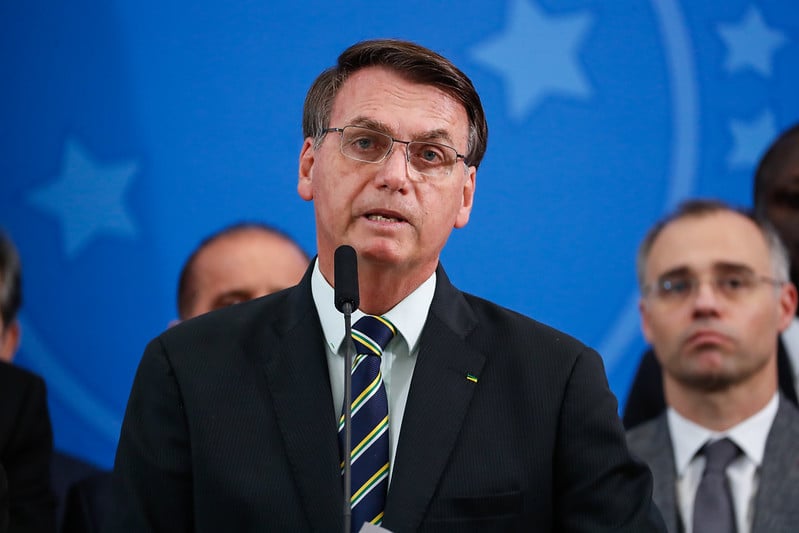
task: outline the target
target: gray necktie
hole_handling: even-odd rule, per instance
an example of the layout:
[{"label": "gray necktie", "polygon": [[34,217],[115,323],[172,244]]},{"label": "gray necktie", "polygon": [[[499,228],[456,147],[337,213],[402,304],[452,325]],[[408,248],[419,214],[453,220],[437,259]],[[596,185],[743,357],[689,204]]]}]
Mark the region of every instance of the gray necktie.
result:
[{"label": "gray necktie", "polygon": [[735,533],[737,529],[735,518],[734,508],[726,475],[726,469],[741,452],[737,445],[726,437],[711,444],[706,444],[700,452],[706,459],[705,469],[696,494],[693,518],[693,533]]}]

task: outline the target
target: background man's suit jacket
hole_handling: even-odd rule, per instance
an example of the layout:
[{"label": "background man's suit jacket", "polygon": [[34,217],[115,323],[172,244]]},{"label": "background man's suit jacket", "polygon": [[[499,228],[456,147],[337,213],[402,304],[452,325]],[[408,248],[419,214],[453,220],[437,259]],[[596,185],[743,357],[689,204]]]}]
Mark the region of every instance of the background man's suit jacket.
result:
[{"label": "background man's suit jacket", "polygon": [[[799,412],[794,405],[781,396],[778,411],[767,439],[756,498],[752,533],[785,533],[796,532],[799,525],[799,441]],[[684,531],[676,503],[676,471],[672,441],[668,427],[667,417],[664,413],[658,417],[627,432],[628,441],[633,452],[648,463],[654,476],[654,499],[660,510],[670,533]]]},{"label": "background man's suit jacket", "polygon": [[55,501],[50,488],[50,460],[52,452],[52,434],[46,400],[46,388],[43,380],[31,372],[0,361],[0,460],[7,474],[9,533],[28,532],[51,532],[55,530]]},{"label": "background man's suit jacket", "polygon": [[[522,316],[456,290],[439,267],[435,294],[424,330],[402,424],[383,525],[396,533],[415,531],[662,531],[662,522],[651,500],[651,474],[642,463],[635,462],[628,453],[615,399],[606,383],[601,357],[572,338]],[[343,500],[336,422],[322,332],[309,287],[312,265],[298,287],[199,317],[169,329],[149,344],[140,364],[127,407],[115,463],[114,496],[109,525],[113,531],[340,531]]]}]

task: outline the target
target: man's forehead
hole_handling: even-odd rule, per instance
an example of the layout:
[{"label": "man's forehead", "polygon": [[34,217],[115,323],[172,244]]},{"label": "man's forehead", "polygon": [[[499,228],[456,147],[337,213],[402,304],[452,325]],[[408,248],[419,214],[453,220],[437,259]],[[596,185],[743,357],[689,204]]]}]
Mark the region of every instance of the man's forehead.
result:
[{"label": "man's forehead", "polygon": [[[418,128],[410,127],[415,135],[428,136],[432,130],[446,130],[449,136],[468,136],[469,121],[467,112],[463,104],[452,95],[432,84],[416,82],[405,77],[400,73],[386,67],[372,66],[358,70],[348,77],[339,89],[333,101],[330,117],[331,123],[341,121],[380,124],[379,129],[391,134],[398,134],[396,120],[396,116],[389,117],[385,111],[397,107],[403,107],[405,112],[401,115],[403,126],[408,127],[414,118],[423,119]],[[425,112],[417,111],[426,107],[431,108]]]},{"label": "man's forehead", "polygon": [[655,240],[651,249],[647,270],[651,273],[660,273],[682,267],[700,271],[709,270],[727,265],[740,265],[756,271],[770,268],[770,256],[768,246],[762,233],[752,221],[740,214],[726,211],[702,216],[680,218],[667,224]]}]

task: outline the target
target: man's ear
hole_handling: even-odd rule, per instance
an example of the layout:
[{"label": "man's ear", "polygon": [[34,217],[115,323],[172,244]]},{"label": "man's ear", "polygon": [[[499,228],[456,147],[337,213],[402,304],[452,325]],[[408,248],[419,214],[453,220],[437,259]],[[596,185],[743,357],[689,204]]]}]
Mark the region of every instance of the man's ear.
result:
[{"label": "man's ear", "polygon": [[304,140],[299,159],[298,183],[297,188],[299,196],[304,200],[309,201],[313,199],[312,174],[312,170],[315,158],[315,150],[313,146],[313,138],[309,137]]},{"label": "man's ear", "polygon": [[3,331],[2,337],[0,339],[0,360],[10,363],[12,362],[20,343],[21,333],[19,322],[15,318]]},{"label": "man's ear", "polygon": [[642,333],[646,341],[651,345],[651,330],[649,322],[649,318],[648,314],[647,303],[642,297],[638,302],[639,316],[640,314],[641,327]]},{"label": "man's ear", "polygon": [[462,203],[455,221],[454,228],[463,228],[468,222],[473,205],[476,182],[476,168],[473,166],[468,167],[468,171],[463,184],[462,195]]},{"label": "man's ear", "polygon": [[779,331],[782,332],[791,324],[796,314],[798,296],[796,287],[793,283],[789,282],[783,285],[780,291],[779,300],[779,309],[780,317]]}]

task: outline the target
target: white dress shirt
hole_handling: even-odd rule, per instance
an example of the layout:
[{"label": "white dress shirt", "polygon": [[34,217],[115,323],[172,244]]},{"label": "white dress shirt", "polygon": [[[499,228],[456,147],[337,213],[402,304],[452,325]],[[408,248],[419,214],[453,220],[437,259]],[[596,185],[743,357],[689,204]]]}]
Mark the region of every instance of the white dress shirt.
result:
[{"label": "white dress shirt", "polygon": [[677,503],[684,526],[684,533],[693,533],[693,512],[695,496],[704,471],[705,457],[697,454],[708,440],[714,441],[726,437],[733,441],[742,450],[742,454],[730,464],[726,471],[734,506],[738,533],[750,533],[754,514],[754,505],[767,437],[778,409],[778,393],[773,397],[766,406],[753,416],[724,432],[719,433],[702,427],[683,417],[671,408],[667,408],[667,417],[675,455]]},{"label": "white dress shirt", "polygon": [[785,347],[791,364],[795,389],[799,395],[799,317],[794,317],[791,323],[785,331],[783,331],[781,335],[782,341]]},{"label": "white dress shirt", "polygon": [[[419,350],[418,342],[428,314],[435,290],[436,278],[435,272],[426,281],[393,308],[382,315],[395,325],[397,333],[384,350],[381,359],[381,370],[388,400],[389,415],[390,477],[393,472],[394,460],[410,384]],[[332,396],[332,403],[336,419],[341,415],[344,398],[344,315],[336,309],[334,303],[334,290],[321,273],[317,260],[312,275],[311,284],[314,301],[324,334]],[[353,324],[365,314],[357,309],[352,315]]]}]

